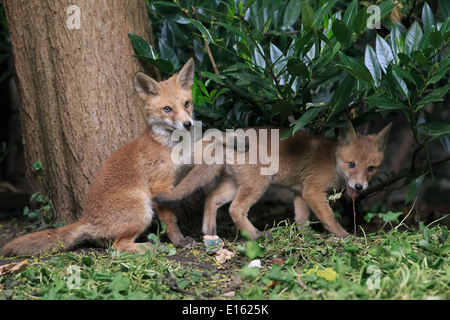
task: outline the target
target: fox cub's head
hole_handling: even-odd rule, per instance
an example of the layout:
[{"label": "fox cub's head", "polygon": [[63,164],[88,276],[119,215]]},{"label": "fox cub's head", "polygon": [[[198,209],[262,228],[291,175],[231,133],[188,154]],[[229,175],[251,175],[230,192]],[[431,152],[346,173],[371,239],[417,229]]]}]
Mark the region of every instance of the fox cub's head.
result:
[{"label": "fox cub's head", "polygon": [[194,73],[194,60],[191,58],[181,70],[169,79],[158,83],[150,77],[139,71],[135,76],[135,87],[139,95],[143,100],[147,124],[156,132],[163,135],[167,135],[178,129],[190,129],[193,124],[192,114],[193,110],[193,105],[192,92]]},{"label": "fox cub's head", "polygon": [[368,186],[368,182],[376,173],[383,159],[389,133],[392,123],[385,127],[380,133],[366,136],[356,133],[350,121],[349,121],[349,129],[340,131],[338,141],[338,145],[336,153],[338,171],[345,177],[349,196],[353,199],[357,197],[360,191],[365,190]]}]

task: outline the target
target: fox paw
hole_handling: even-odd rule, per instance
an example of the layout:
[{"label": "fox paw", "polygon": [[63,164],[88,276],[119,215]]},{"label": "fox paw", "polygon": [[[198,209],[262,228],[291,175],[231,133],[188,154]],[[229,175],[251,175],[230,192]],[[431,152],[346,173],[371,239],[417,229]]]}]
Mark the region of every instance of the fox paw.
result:
[{"label": "fox paw", "polygon": [[195,241],[191,238],[190,237],[186,237],[180,240],[173,244],[176,246],[182,248],[187,248],[191,247],[195,245]]}]

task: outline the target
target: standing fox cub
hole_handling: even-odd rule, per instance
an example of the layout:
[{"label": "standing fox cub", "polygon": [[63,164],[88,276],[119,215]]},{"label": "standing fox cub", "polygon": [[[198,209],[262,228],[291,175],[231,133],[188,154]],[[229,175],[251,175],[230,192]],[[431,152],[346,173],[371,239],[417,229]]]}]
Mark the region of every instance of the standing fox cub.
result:
[{"label": "standing fox cub", "polygon": [[[273,175],[259,175],[261,164],[248,164],[248,151],[246,164],[207,165],[202,164],[195,166],[181,182],[169,193],[156,196],[153,200],[157,203],[166,205],[182,199],[219,177],[219,184],[206,198],[202,233],[206,235],[216,235],[216,214],[219,207],[232,201],[229,212],[234,222],[241,231],[246,231],[253,240],[261,236],[261,232],[254,227],[247,217],[248,210],[263,194],[271,183],[294,191],[295,220],[301,226],[307,222],[311,209],[329,231],[339,238],[350,235],[335,219],[331,208],[327,202],[327,193],[345,186],[350,197],[354,199],[360,192],[368,187],[368,182],[376,172],[382,161],[391,125],[386,126],[378,135],[361,135],[356,133],[349,120],[349,130],[341,130],[337,141],[322,137],[316,137],[300,131],[288,139],[279,141],[279,171]],[[255,128],[259,139],[270,130],[260,130],[264,128]],[[272,149],[269,144],[267,150]],[[270,142],[270,138],[264,140]]]},{"label": "standing fox cub", "polygon": [[20,237],[5,245],[2,249],[3,256],[30,255],[46,251],[68,251],[78,243],[87,240],[104,247],[109,241],[114,241],[113,248],[123,252],[139,252],[149,248],[144,244],[134,243],[135,239],[151,224],[155,208],[162,222],[166,224],[166,230],[170,239],[176,246],[185,247],[191,246],[194,240],[184,237],[179,231],[173,211],[163,206],[154,205],[151,200],[153,196],[169,191],[173,186],[178,167],[171,160],[172,143],[170,134],[176,129],[190,129],[193,124],[192,114],[193,110],[192,93],[194,70],[194,62],[191,58],[178,74],[165,81],[158,83],[143,73],[136,73],[135,78],[135,87],[144,104],[147,127],[140,137],[117,150],[104,162],[90,188],[80,222],[56,229],[41,231]]}]

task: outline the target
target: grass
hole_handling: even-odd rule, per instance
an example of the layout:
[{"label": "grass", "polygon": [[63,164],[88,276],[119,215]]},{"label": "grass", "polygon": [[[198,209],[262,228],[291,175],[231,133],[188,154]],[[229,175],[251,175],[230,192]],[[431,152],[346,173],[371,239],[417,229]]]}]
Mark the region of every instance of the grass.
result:
[{"label": "grass", "polygon": [[[449,232],[445,226],[420,224],[416,229],[406,228],[403,232],[398,228],[337,241],[327,234],[319,234],[310,229],[299,231],[296,225],[283,221],[269,230],[272,237],[261,239],[257,242],[238,240],[225,241],[227,249],[236,251],[237,255],[223,265],[218,264],[213,256],[207,255],[202,243],[190,249],[174,250],[164,245],[144,254],[122,254],[110,249],[102,252],[78,253],[71,252],[60,255],[28,259],[28,267],[22,272],[0,277],[0,299],[27,300],[55,299],[59,300],[76,299],[98,300],[125,299],[346,299],[450,299],[450,249]],[[260,260],[261,268],[248,266],[251,260]]]}]

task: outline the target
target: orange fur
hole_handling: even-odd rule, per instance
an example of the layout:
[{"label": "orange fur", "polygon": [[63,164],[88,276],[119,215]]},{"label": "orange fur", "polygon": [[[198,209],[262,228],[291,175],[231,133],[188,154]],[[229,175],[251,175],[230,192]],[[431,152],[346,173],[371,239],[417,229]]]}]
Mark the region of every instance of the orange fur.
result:
[{"label": "orange fur", "polygon": [[[53,230],[46,230],[26,235],[10,242],[2,248],[2,255],[8,256],[36,254],[45,251],[68,251],[81,241],[89,240],[99,245],[105,245],[110,241],[114,241],[113,247],[120,251],[140,252],[149,249],[147,245],[134,243],[135,239],[150,225],[155,209],[151,199],[157,194],[169,191],[173,186],[179,168],[171,160],[172,142],[169,135],[175,130],[192,125],[192,90],[194,70],[194,63],[191,58],[180,72],[169,79],[159,83],[142,73],[137,73],[135,77],[136,89],[145,104],[144,108],[148,126],[141,136],[114,152],[103,164],[89,190],[81,220],[77,223]],[[187,247],[193,244],[193,240],[182,235],[178,228],[175,215],[171,210],[162,206],[157,206],[157,211],[162,222],[166,224],[168,237],[177,246]]]},{"label": "orange fur", "polygon": [[[188,196],[196,189],[211,183],[219,176],[218,186],[208,196],[205,203],[203,230],[205,235],[216,235],[216,210],[225,203],[232,202],[229,209],[231,217],[240,230],[248,232],[253,240],[257,238],[262,234],[250,222],[247,217],[248,210],[263,194],[271,184],[280,186],[292,190],[296,196],[294,201],[296,222],[302,227],[309,218],[310,208],[328,230],[338,237],[345,237],[349,235],[335,219],[332,211],[327,201],[327,193],[332,192],[334,188],[339,189],[346,186],[349,194],[353,198],[357,196],[358,192],[367,187],[367,183],[374,174],[381,163],[391,123],[377,135],[364,136],[355,133],[350,121],[349,130],[341,133],[338,140],[313,136],[299,130],[293,137],[280,141],[279,150],[279,171],[273,175],[260,175],[261,164],[234,164],[216,165],[209,167],[203,164],[195,166],[181,182],[170,192],[166,194],[161,194],[154,198],[156,202],[167,205]],[[261,128],[256,128],[260,139],[262,133]],[[266,150],[272,150],[269,144]]]}]

